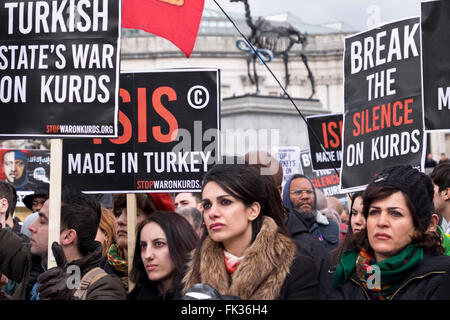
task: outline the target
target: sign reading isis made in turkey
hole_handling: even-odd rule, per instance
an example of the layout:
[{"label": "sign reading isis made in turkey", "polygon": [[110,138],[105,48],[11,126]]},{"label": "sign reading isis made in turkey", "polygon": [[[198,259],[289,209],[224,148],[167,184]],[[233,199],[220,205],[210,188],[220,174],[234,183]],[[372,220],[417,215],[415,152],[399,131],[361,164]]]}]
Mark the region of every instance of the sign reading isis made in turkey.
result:
[{"label": "sign reading isis made in turkey", "polygon": [[450,46],[450,1],[430,1],[421,3],[422,49],[423,73],[423,99],[424,121],[425,129],[429,131],[445,131],[450,130]]},{"label": "sign reading isis made in turkey", "polygon": [[417,168],[421,167],[423,132],[423,121],[421,89],[420,42],[420,22],[418,17],[386,24],[377,28],[345,38],[344,59],[344,117],[341,186],[343,192],[350,192],[363,189],[374,175],[386,167],[401,164],[408,164]]},{"label": "sign reading isis made in turkey", "polygon": [[150,72],[122,73],[120,80],[119,137],[114,139],[64,139],[63,150],[63,184],[68,184],[86,192],[112,193],[125,192],[167,192],[196,191],[200,190],[202,177],[215,162],[220,153],[219,149],[219,87],[219,71],[215,69],[176,69]]},{"label": "sign reading isis made in turkey", "polygon": [[340,169],[341,165],[342,151],[342,136],[343,114],[329,114],[327,115],[315,115],[306,117],[308,124],[308,135],[311,154],[312,166],[313,170]]},{"label": "sign reading isis made in turkey", "polygon": [[45,0],[35,1],[19,1],[3,0],[0,5],[0,136],[41,137],[117,137],[118,98],[120,22],[121,0],[82,0],[60,1]]}]

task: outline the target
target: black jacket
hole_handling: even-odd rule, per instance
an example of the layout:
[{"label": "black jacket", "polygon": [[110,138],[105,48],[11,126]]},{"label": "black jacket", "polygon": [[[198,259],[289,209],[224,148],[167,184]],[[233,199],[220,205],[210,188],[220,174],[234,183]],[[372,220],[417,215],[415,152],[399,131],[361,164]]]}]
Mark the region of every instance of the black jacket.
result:
[{"label": "black jacket", "polygon": [[[432,256],[425,253],[423,261],[414,268],[403,280],[399,287],[392,296],[392,300],[450,300],[450,256],[441,255],[437,256]],[[360,283],[355,271],[341,288],[335,288],[333,293],[330,299],[347,300],[369,300],[369,295]],[[334,276],[334,270],[330,270],[330,274]],[[332,277],[329,278],[332,282]]]},{"label": "black jacket", "polygon": [[328,251],[324,245],[310,233],[303,220],[290,209],[287,209],[287,228],[290,235],[296,244],[297,246],[298,252],[311,257],[314,261],[318,273],[319,291],[319,299],[326,300],[330,291],[332,290],[328,272],[331,267],[331,262]]},{"label": "black jacket", "polygon": [[133,290],[129,293],[127,299],[130,300],[181,300],[181,286],[177,286],[177,290],[170,290],[164,295],[161,294],[158,289],[156,283],[147,279],[144,283],[137,283]]},{"label": "black jacket", "polygon": [[[114,275],[109,274],[103,277],[88,287],[87,291],[86,300],[126,300],[126,292],[119,278]],[[93,268],[98,266],[101,258],[102,250],[101,243],[95,242],[88,254],[84,257],[78,260],[73,261],[68,265],[76,265],[80,267],[83,276]]]},{"label": "black jacket", "polygon": [[[30,245],[11,231],[6,229],[0,229],[0,273],[4,274],[10,279],[16,282],[21,283],[14,294],[13,299],[23,300],[29,298],[25,294],[27,286],[30,280],[30,276],[32,269],[32,255],[30,251]],[[87,291],[87,300],[116,299],[126,300],[126,294],[124,289],[121,284],[120,280],[116,277],[108,275],[100,279],[89,287]],[[94,267],[98,265],[101,255],[101,245],[97,242],[95,247],[93,246],[92,251],[86,256],[78,260],[72,261],[69,265],[74,264],[79,266],[83,275]]]}]

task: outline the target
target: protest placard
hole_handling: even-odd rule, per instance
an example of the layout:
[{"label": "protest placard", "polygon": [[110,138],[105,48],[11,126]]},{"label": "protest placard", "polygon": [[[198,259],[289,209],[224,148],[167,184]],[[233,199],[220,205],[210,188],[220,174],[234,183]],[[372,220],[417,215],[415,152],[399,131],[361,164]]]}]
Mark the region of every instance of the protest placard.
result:
[{"label": "protest placard", "polygon": [[404,20],[390,23],[374,29],[350,36],[345,39],[344,60],[344,111],[343,150],[341,186],[343,192],[350,192],[363,189],[374,175],[386,167],[401,164],[408,164],[420,169],[423,150],[423,131],[420,58],[420,22],[418,17]]},{"label": "protest placard", "polygon": [[283,177],[282,186],[283,188],[289,177],[295,174],[302,172],[300,161],[300,147],[294,146],[280,146],[278,147],[274,147],[273,150],[274,157],[278,160],[283,170]]},{"label": "protest placard", "polygon": [[18,196],[17,207],[24,207],[23,199],[26,195],[33,194],[37,187],[41,184],[50,182],[50,150],[28,149],[1,149],[0,152],[1,165],[0,170],[0,180],[8,182],[15,186]]},{"label": "protest placard", "polygon": [[329,114],[327,115],[315,115],[306,117],[308,124],[308,131],[309,145],[311,153],[312,166],[313,170],[337,169],[341,167],[342,149],[342,136],[343,114]]},{"label": "protest placard", "polygon": [[429,1],[421,3],[421,18],[422,36],[421,40],[422,50],[422,88],[424,123],[425,131],[450,131],[450,63],[449,59],[450,45],[450,5],[449,1]]},{"label": "protest placard", "polygon": [[320,189],[324,193],[325,197],[335,197],[340,199],[346,197],[345,193],[341,193],[339,188],[340,180],[339,174],[341,169],[337,169],[337,172],[333,169],[313,171],[312,167],[311,154],[310,150],[301,150],[300,153],[301,165],[303,173],[306,176],[310,179],[316,189]]},{"label": "protest placard", "polygon": [[175,69],[147,72],[129,72],[121,73],[120,104],[119,118],[120,126],[118,139],[65,139],[63,150],[63,183],[70,180],[70,185],[86,192],[106,193],[133,192],[197,191],[201,189],[201,178],[214,163],[217,155],[220,155],[219,145],[219,71],[215,69]]},{"label": "protest placard", "polygon": [[13,1],[7,0],[0,4],[0,136],[43,137],[47,138],[72,136],[85,137],[117,137],[118,89],[120,46],[120,18],[121,0],[82,0],[60,1],[45,0],[37,1]]}]

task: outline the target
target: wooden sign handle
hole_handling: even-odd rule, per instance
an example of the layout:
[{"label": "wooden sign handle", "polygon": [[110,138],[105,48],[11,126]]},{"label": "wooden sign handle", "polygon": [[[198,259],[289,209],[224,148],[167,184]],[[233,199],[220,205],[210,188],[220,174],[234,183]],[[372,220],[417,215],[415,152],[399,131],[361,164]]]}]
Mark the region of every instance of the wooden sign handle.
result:
[{"label": "wooden sign handle", "polygon": [[[136,236],[136,230],[137,208],[136,195],[132,193],[127,195],[127,225],[128,257],[127,256],[128,264],[128,274],[129,276],[133,266],[133,260],[135,248]],[[128,276],[129,292],[134,288],[134,282],[133,284]]]},{"label": "wooden sign handle", "polygon": [[56,266],[56,262],[51,247],[52,243],[55,241],[59,243],[60,239],[60,219],[61,197],[62,166],[62,149],[63,139],[52,139],[51,141],[50,160],[51,158],[50,167],[50,175],[49,198],[49,216],[48,253],[47,268],[49,269]]}]

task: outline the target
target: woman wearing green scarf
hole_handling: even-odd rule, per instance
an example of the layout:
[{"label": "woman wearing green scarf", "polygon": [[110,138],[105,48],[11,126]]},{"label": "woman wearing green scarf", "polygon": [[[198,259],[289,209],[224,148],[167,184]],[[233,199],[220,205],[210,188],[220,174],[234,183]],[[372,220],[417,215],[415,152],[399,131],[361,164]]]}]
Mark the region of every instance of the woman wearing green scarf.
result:
[{"label": "woman wearing green scarf", "polygon": [[433,186],[430,178],[410,166],[402,165],[385,169],[372,180],[363,195],[363,212],[367,222],[366,229],[358,234],[352,243],[349,250],[343,253],[334,274],[333,284],[336,290],[330,297],[334,299],[410,300],[450,299],[450,257],[444,255],[440,238],[433,232],[426,231],[437,222],[431,219],[433,210]]}]

